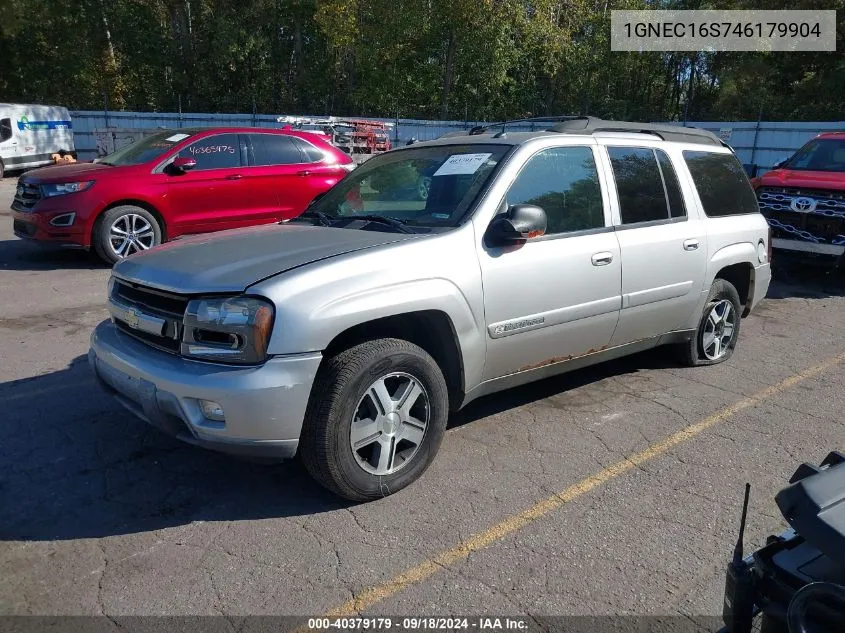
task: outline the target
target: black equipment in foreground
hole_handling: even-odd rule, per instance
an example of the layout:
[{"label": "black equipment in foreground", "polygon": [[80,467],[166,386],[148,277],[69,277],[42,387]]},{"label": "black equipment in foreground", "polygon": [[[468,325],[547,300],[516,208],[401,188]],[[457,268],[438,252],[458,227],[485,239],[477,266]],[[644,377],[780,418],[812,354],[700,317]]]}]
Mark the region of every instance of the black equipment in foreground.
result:
[{"label": "black equipment in foreground", "polygon": [[[733,558],[727,569],[723,613],[728,633],[751,633],[754,629],[765,633],[845,633],[845,454],[833,452],[818,466],[803,463],[790,480],[790,485],[776,494],[776,503],[792,529],[779,536],[770,536],[763,548],[743,559],[742,546],[749,491],[747,484],[740,533]],[[760,629],[753,628],[755,616],[761,618]]]}]

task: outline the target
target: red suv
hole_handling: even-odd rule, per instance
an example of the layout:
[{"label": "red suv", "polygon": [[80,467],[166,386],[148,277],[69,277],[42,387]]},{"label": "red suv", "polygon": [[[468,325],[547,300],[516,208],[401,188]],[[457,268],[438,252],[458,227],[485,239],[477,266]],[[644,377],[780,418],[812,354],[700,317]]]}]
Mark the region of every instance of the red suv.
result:
[{"label": "red suv", "polygon": [[246,128],[205,128],[170,130],[155,133],[94,162],[47,167],[28,172],[19,178],[12,209],[15,235],[24,238],[94,249],[105,261],[114,262],[133,253],[180,236],[279,221],[300,215],[315,197],[329,189],[354,167],[350,156],[308,132]]},{"label": "red suv", "polygon": [[837,257],[845,261],[845,132],[830,132],[820,134],[807,143],[788,159],[777,163],[772,170],[752,180],[758,199],[760,209],[772,228],[772,244],[773,248],[801,253]]}]

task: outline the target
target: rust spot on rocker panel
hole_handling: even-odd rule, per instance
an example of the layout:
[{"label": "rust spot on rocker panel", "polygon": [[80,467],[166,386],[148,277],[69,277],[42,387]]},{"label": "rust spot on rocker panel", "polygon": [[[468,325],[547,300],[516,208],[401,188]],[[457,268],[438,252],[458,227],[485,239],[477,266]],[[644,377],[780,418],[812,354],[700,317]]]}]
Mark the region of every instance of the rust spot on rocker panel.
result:
[{"label": "rust spot on rocker panel", "polygon": [[531,364],[521,367],[517,371],[517,373],[540,368],[562,362],[568,361],[602,351],[608,348],[606,344],[597,349],[592,348],[581,354],[557,357],[557,356],[546,359],[538,363]]}]

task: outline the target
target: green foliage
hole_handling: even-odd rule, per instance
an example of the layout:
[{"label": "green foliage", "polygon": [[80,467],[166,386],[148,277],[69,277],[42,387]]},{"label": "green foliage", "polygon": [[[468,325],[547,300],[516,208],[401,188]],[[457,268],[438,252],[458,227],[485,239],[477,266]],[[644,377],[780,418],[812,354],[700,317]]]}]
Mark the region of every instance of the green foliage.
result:
[{"label": "green foliage", "polygon": [[[480,120],[581,113],[626,119],[657,120],[756,119],[761,109],[765,118],[807,120],[842,119],[845,108],[845,52],[830,53],[611,53],[609,33],[610,9],[655,7],[654,0],[165,0],[0,0],[0,55],[4,61],[0,79],[0,93],[6,101],[58,103],[74,108],[176,111],[245,111]],[[668,8],[760,8],[760,0],[662,0],[658,5]],[[838,8],[839,36],[845,32],[845,0],[772,0],[765,8]]]}]

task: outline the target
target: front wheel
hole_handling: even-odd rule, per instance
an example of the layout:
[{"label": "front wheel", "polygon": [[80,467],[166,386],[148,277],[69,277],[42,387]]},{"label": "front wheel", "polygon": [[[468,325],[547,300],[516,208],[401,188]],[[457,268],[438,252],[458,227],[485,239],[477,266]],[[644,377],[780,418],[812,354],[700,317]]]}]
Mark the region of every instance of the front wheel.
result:
[{"label": "front wheel", "polygon": [[354,501],[370,500],[397,492],[419,478],[433,461],[444,435],[448,418],[448,399],[446,383],[441,370],[431,356],[418,346],[400,339],[377,339],[354,346],[326,360],[315,381],[300,441],[300,456],[307,470],[319,483],[338,495]]},{"label": "front wheel", "polygon": [[95,225],[92,239],[95,250],[102,259],[111,264],[135,253],[145,251],[162,242],[162,230],[156,218],[147,210],[133,205],[121,205],[108,210],[100,217]]},{"label": "front wheel", "polygon": [[696,334],[689,342],[681,345],[680,349],[682,362],[689,366],[697,366],[717,364],[729,360],[736,345],[739,333],[742,307],[737,290],[731,283],[723,279],[716,279],[711,287]]}]

